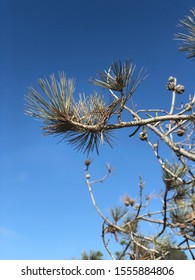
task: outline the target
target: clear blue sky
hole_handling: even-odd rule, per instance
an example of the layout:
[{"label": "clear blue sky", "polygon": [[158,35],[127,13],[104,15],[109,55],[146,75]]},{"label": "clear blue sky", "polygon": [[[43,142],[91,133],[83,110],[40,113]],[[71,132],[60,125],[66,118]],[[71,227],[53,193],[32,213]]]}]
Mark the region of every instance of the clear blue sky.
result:
[{"label": "clear blue sky", "polygon": [[[56,0],[0,0],[0,99],[0,127],[1,131],[0,178],[0,259],[70,259],[79,256],[83,250],[101,250],[107,258],[101,239],[101,220],[92,205],[84,178],[84,162],[86,156],[78,153],[65,143],[56,144],[60,139],[53,137],[42,137],[40,129],[41,123],[32,119],[24,114],[24,99],[29,85],[36,86],[37,78],[48,77],[53,73],[57,74],[59,70],[64,70],[68,77],[76,77],[76,93],[91,92],[93,87],[88,84],[88,79],[108,67],[113,60],[131,58],[138,68],[145,67],[150,75],[132,98],[139,108],[168,108],[170,101],[170,96],[164,87],[170,75],[176,76],[179,82],[185,85],[187,93],[194,93],[194,62],[185,58],[184,54],[177,52],[178,44],[173,38],[179,30],[176,26],[181,18],[187,15],[195,2],[191,0],[168,0],[164,1],[148,0],[131,1],[127,0],[114,1],[100,0],[96,1]],[[146,183],[144,192],[149,193],[162,187],[161,174],[157,161],[145,143],[141,143],[136,139],[128,139],[129,130],[116,132],[118,138],[113,149],[103,146],[100,150],[100,156],[92,155],[93,163],[91,170],[92,179],[104,175],[106,162],[114,167],[114,172],[106,183],[97,186],[94,191],[99,205],[106,215],[110,206],[121,204],[120,197],[126,193],[136,197],[140,174]]]}]

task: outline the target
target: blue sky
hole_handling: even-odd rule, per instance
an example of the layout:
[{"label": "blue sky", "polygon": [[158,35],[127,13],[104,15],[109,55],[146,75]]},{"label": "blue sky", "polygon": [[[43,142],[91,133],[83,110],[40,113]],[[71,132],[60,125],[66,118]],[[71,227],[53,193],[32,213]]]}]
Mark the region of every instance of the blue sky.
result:
[{"label": "blue sky", "polygon": [[[28,93],[27,86],[36,86],[36,80],[64,70],[68,77],[76,77],[76,93],[91,93],[94,88],[87,81],[98,72],[108,68],[115,59],[131,58],[139,70],[142,66],[148,71],[149,76],[134,95],[133,99],[139,108],[169,108],[170,98],[165,86],[170,75],[176,76],[179,83],[184,84],[187,93],[194,93],[194,62],[186,59],[184,54],[177,52],[178,44],[173,38],[179,30],[176,26],[195,4],[193,0],[169,0],[165,1],[147,0],[130,1],[126,0],[114,1],[100,0],[96,1],[36,0],[0,0],[0,34],[1,38],[0,55],[0,87],[1,143],[0,166],[0,259],[65,259],[78,258],[83,250],[101,250],[106,258],[109,258],[103,247],[101,239],[101,220],[92,205],[85,181],[83,161],[87,158],[65,143],[57,144],[60,139],[53,137],[42,137],[40,128],[41,124],[24,114],[24,96]],[[117,139],[113,149],[107,146],[101,146],[100,157],[92,153],[93,162],[90,173],[94,179],[105,174],[106,162],[115,168],[113,173],[106,183],[96,186],[94,190],[99,207],[107,215],[110,206],[121,204],[121,196],[127,193],[135,198],[140,175],[145,182],[145,192],[149,193],[162,187],[161,172],[157,162],[149,148],[135,138],[128,139],[129,130],[116,132]]]}]

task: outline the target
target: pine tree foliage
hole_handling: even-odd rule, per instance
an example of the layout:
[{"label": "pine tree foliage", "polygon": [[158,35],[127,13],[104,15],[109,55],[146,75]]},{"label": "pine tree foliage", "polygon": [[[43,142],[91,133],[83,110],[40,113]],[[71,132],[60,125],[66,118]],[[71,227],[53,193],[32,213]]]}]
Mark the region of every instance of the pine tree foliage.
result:
[{"label": "pine tree foliage", "polygon": [[[58,79],[51,75],[50,80],[42,79],[38,80],[39,90],[33,87],[29,87],[29,92],[26,98],[26,114],[42,121],[44,125],[42,129],[44,135],[60,135],[62,140],[66,141],[79,151],[89,154],[95,150],[99,155],[99,146],[105,142],[112,147],[113,143],[114,131],[126,128],[131,130],[129,137],[138,137],[141,145],[148,145],[156,159],[162,171],[162,180],[163,190],[156,190],[156,195],[145,193],[145,185],[141,176],[139,180],[138,196],[134,198],[129,194],[125,194],[122,199],[123,206],[111,207],[109,215],[105,214],[98,208],[93,191],[94,185],[105,181],[112,174],[112,168],[107,164],[107,174],[98,180],[91,181],[91,169],[92,161],[89,156],[85,162],[86,182],[93,206],[102,219],[102,241],[108,253],[112,259],[145,260],[187,259],[186,251],[191,259],[195,259],[195,177],[194,173],[195,151],[194,135],[195,121],[195,96],[186,93],[184,85],[178,83],[176,77],[170,76],[164,88],[171,94],[171,103],[168,109],[138,109],[130,102],[137,89],[143,82],[146,77],[142,67],[136,74],[136,66],[127,58],[124,62],[115,61],[105,70],[99,73],[97,77],[89,80],[93,85],[106,91],[105,96],[99,91],[95,91],[90,95],[75,93],[75,80],[66,78],[65,73],[59,73]],[[187,33],[180,33],[175,36],[181,43],[179,50],[187,53],[187,57],[191,58],[195,57],[195,9],[191,9],[191,14],[180,21],[180,27],[184,28]],[[98,251],[91,251],[90,253],[82,252],[82,259],[102,259],[102,253]],[[159,209],[151,211],[149,207],[154,198],[159,200]],[[183,106],[178,107],[176,102],[178,95],[186,94]],[[169,149],[172,161],[168,160],[163,152],[164,145]],[[120,248],[114,253],[110,248],[111,240]],[[149,224],[151,231],[146,231]]]}]

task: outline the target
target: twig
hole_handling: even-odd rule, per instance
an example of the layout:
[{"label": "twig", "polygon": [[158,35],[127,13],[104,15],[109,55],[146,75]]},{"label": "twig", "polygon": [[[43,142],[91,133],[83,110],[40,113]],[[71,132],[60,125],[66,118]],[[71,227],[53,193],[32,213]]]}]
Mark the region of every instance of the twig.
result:
[{"label": "twig", "polygon": [[111,257],[113,260],[117,260],[116,259],[111,252],[108,247],[108,241],[106,244],[105,237],[105,230],[104,226],[105,224],[105,220],[102,225],[102,238],[104,246],[108,253]]},{"label": "twig", "polygon": [[132,241],[131,238],[130,240],[125,247],[125,248],[121,254],[120,255],[118,259],[119,260],[121,260],[124,255],[125,257],[125,254],[129,247]]},{"label": "twig", "polygon": [[164,194],[164,198],[163,201],[164,199],[164,204],[163,208],[164,210],[163,223],[163,227],[161,231],[157,236],[157,238],[161,236],[164,232],[166,228],[167,224],[167,198],[168,190],[167,187]]},{"label": "twig", "polygon": [[147,248],[147,247],[141,244],[136,240],[135,241],[134,234],[136,238],[137,237],[138,237],[135,233],[131,233],[131,240],[133,240],[133,241],[136,245],[140,247],[146,251],[153,253],[155,253],[159,254],[160,253],[156,250],[151,248]]},{"label": "twig", "polygon": [[140,213],[142,206],[142,200],[143,186],[142,178],[140,176],[139,190],[140,188],[140,200],[139,207],[138,207],[136,215],[134,219],[136,221]]},{"label": "twig", "polygon": [[186,241],[188,248],[189,251],[193,260],[195,260],[195,257],[190,246],[188,239],[186,237]]},{"label": "twig", "polygon": [[[91,183],[89,179],[90,177],[89,173],[86,173],[86,184],[87,184],[90,195],[92,202],[93,205],[96,210],[103,220],[104,221],[109,225],[116,229],[116,230],[120,232],[125,232],[123,233],[127,232],[118,226],[116,225],[115,225],[106,218],[98,207],[95,200],[92,190],[91,185]],[[95,183],[95,181],[92,182]]]},{"label": "twig", "polygon": [[140,126],[138,126],[133,133],[132,133],[128,136],[130,137],[134,136],[137,132],[139,130]]}]

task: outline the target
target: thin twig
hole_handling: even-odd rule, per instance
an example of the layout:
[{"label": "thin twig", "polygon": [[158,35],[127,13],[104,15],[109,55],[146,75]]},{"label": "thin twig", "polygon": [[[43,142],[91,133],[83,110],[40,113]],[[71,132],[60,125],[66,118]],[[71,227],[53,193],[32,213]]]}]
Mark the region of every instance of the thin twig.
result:
[{"label": "thin twig", "polygon": [[109,221],[107,217],[106,218],[98,207],[95,200],[92,190],[91,183],[89,179],[90,176],[89,173],[86,173],[86,184],[87,184],[90,195],[92,202],[93,205],[96,210],[103,220],[104,221],[109,225],[116,229],[116,230],[120,232],[125,232],[123,233],[127,232],[125,230]]},{"label": "thin twig", "polygon": [[164,194],[164,198],[163,201],[164,199],[164,204],[163,208],[164,210],[163,223],[163,227],[161,231],[157,236],[157,238],[161,236],[164,232],[166,228],[167,224],[167,198],[168,190],[167,187]]},{"label": "thin twig", "polygon": [[186,237],[186,241],[188,248],[189,251],[193,260],[195,260],[195,257],[190,246],[189,241]]},{"label": "thin twig", "polygon": [[116,259],[111,252],[108,247],[108,242],[105,241],[105,229],[104,224],[105,226],[105,220],[102,225],[102,238],[104,246],[108,253],[111,257],[113,260],[117,260]]}]

